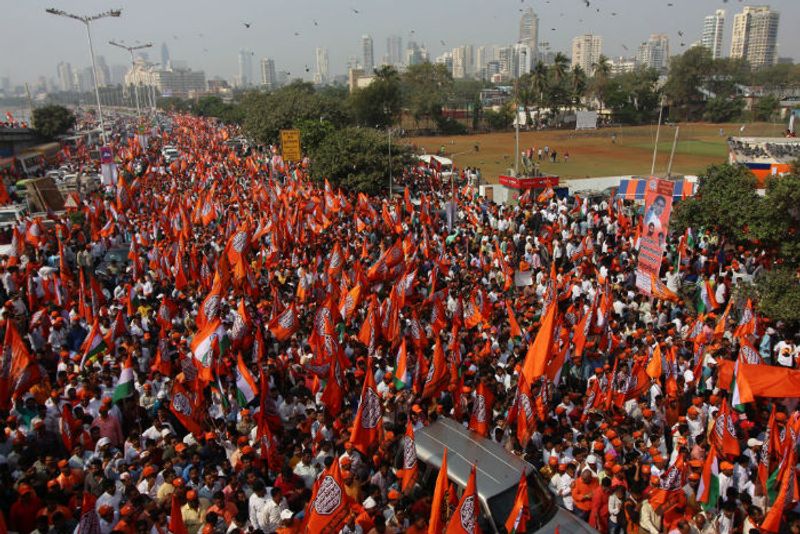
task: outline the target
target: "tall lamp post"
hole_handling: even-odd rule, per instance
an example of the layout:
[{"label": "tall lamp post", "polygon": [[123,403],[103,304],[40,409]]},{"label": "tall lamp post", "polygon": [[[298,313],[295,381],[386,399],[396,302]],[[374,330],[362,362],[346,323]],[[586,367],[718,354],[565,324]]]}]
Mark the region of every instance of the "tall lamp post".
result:
[{"label": "tall lamp post", "polygon": [[[141,45],[133,46],[129,46],[113,41],[109,41],[110,45],[126,50],[130,53],[131,59],[132,70],[135,69],[134,51],[137,50],[144,49],[152,47],[152,43],[149,42]],[[141,123],[141,114],[138,90],[138,84],[134,82],[134,87],[136,106],[137,114],[137,118]]]},{"label": "tall lamp post", "polygon": [[106,139],[103,114],[100,99],[98,83],[97,71],[91,33],[91,22],[108,17],[120,17],[122,9],[116,9],[110,10],[97,14],[84,16],[72,14],[56,8],[47,8],[47,13],[80,21],[85,25],[87,31],[89,47],[91,59],[97,108],[101,131],[101,138],[105,144]]}]

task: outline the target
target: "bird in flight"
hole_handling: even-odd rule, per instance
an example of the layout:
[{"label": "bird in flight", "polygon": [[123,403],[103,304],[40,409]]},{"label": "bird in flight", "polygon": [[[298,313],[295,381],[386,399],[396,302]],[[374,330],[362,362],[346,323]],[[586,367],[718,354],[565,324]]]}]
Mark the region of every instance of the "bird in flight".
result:
[{"label": "bird in flight", "polygon": [[590,0],[583,0],[584,4],[585,2],[586,7],[589,7],[590,5]]},{"label": "bird in flight", "polygon": [[677,32],[679,36],[683,36],[684,35],[682,31],[679,31]]},{"label": "bird in flight", "polygon": [[317,26],[318,26],[318,22],[315,20],[313,20],[314,25]]},{"label": "bird in flight", "polygon": [[359,10],[355,9],[356,8],[351,8],[352,10],[355,14],[359,14],[360,13]]},{"label": "bird in flight", "polygon": [[251,27],[251,23],[243,22],[243,26],[244,24],[245,28],[249,28],[248,29]]}]

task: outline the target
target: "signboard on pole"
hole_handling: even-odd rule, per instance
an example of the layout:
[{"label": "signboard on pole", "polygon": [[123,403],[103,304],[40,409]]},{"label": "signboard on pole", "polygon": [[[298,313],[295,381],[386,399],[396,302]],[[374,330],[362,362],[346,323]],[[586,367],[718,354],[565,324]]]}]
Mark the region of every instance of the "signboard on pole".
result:
[{"label": "signboard on pole", "polygon": [[280,130],[280,137],[283,160],[289,162],[297,162],[302,159],[300,139],[301,139],[300,130],[292,129],[294,130]]},{"label": "signboard on pole", "polygon": [[557,187],[559,184],[559,176],[517,177],[501,175],[499,178],[499,183],[504,186],[516,189],[543,189],[547,187]]},{"label": "signboard on pole", "polygon": [[647,180],[645,195],[645,213],[640,223],[639,232],[640,237],[638,261],[636,273],[636,285],[643,293],[651,295],[651,277],[658,277],[668,230],[673,198],[674,182],[653,178]]}]

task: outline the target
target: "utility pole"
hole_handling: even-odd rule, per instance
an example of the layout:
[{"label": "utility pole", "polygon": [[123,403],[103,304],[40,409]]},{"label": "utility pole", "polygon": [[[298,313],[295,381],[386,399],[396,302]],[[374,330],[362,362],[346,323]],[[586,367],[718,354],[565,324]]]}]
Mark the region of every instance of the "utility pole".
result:
[{"label": "utility pole", "polygon": [[652,161],[650,176],[654,175],[660,133],[660,129],[662,121],[664,102],[663,95],[660,101],[660,106],[658,123]]},{"label": "utility pole", "polygon": [[[110,45],[126,50],[130,53],[131,59],[132,73],[135,66],[134,50],[144,49],[152,47],[152,43],[148,42],[144,44],[135,46],[129,46],[113,41],[109,41]],[[138,121],[141,122],[141,114],[138,90],[138,83],[134,83],[134,87],[135,101]]]},{"label": "utility pole", "polygon": [[91,32],[91,22],[108,17],[118,18],[121,14],[121,9],[115,9],[107,11],[94,15],[84,16],[72,14],[56,8],[47,8],[47,13],[80,21],[85,25],[87,32],[94,81],[94,85],[98,115],[101,131],[101,140],[105,145],[106,139],[104,120],[100,98],[97,72]]},{"label": "utility pole", "polygon": [[676,129],[672,147],[667,170],[667,178],[671,178],[671,172],[673,160],[675,154],[679,133],[680,127],[676,125]]}]

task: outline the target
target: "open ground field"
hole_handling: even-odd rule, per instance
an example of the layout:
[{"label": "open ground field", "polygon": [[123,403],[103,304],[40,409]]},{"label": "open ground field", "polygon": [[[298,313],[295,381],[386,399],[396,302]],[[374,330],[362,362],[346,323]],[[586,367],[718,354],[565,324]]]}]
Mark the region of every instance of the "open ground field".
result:
[{"label": "open ground field", "polygon": [[[520,133],[520,150],[547,145],[557,151],[559,161],[555,163],[545,162],[541,164],[542,171],[566,178],[596,177],[622,175],[645,175],[650,173],[656,126],[609,128],[581,132],[561,130]],[[739,130],[741,124],[717,124],[694,123],[681,125],[672,170],[673,174],[696,174],[709,165],[727,161],[727,137],[732,135],[753,136],[781,136],[785,126],[778,124],[755,123],[747,125],[741,134]],[[435,153],[443,146],[448,157],[454,154],[455,167],[471,166],[480,168],[485,179],[490,182],[496,182],[499,175],[507,173],[514,164],[514,132],[460,136],[412,137],[402,141],[422,147],[429,153]],[[662,126],[655,174],[665,174],[675,131],[675,126]],[[569,162],[562,161],[564,152],[569,152]],[[477,142],[481,149],[477,152],[473,149]],[[612,143],[611,136],[616,133],[616,143]]]}]

